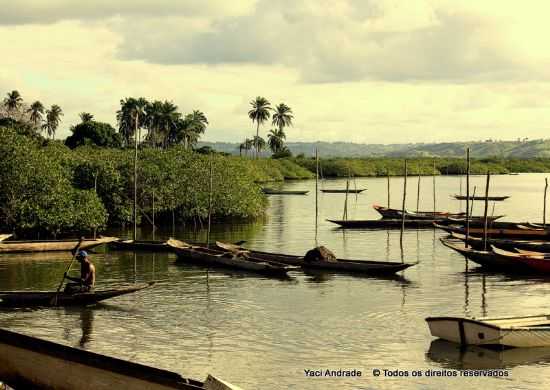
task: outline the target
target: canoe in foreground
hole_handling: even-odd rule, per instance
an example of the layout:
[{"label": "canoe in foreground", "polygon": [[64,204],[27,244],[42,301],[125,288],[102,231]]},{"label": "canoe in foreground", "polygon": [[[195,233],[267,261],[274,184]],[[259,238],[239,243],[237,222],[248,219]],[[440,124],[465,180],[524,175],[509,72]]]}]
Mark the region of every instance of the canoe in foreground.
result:
[{"label": "canoe in foreground", "polygon": [[512,260],[518,261],[524,264],[534,272],[546,275],[550,274],[550,259],[547,254],[529,251],[512,252],[497,248],[494,246],[492,246],[492,252],[497,258],[507,260]]},{"label": "canoe in foreground", "polygon": [[185,378],[176,373],[108,356],[70,347],[56,343],[10,331],[0,329],[0,379],[14,389],[99,390],[125,389],[140,390],[165,390],[170,389],[193,390],[203,389],[212,390],[243,390],[210,376],[203,382]]},{"label": "canoe in foreground", "polygon": [[[489,201],[502,201],[507,199],[511,196],[487,196],[489,197],[481,196],[469,196],[470,201],[471,200],[480,200],[484,201],[486,199]],[[458,200],[466,200],[468,196],[464,195],[454,195],[454,198]]]},{"label": "canoe in foreground", "polygon": [[[152,286],[154,282],[147,283],[125,288],[102,290],[94,290],[91,292],[68,294],[61,292],[58,294],[54,292],[13,291],[7,292],[0,292],[0,307],[29,307],[52,306],[72,306],[79,305],[83,306],[93,304],[108,299],[136,292]],[[55,305],[55,298],[57,294],[57,305]]]},{"label": "canoe in foreground", "polygon": [[[20,241],[4,241],[0,242],[0,253],[17,253],[34,252],[57,251],[70,251],[74,249],[79,241],[77,238],[68,240]],[[83,240],[80,246],[80,249],[91,249],[100,245],[110,243],[119,239],[116,237],[100,237],[96,239],[87,239]]]},{"label": "canoe in foreground", "polygon": [[550,346],[550,315],[539,315],[535,316],[482,318],[478,319],[455,317],[426,317],[432,336],[464,345],[480,345],[510,347],[543,347]]},{"label": "canoe in foreground", "polygon": [[[524,240],[533,239],[539,240],[544,239],[550,239],[550,229],[543,229],[533,228],[525,225],[517,224],[515,228],[495,228],[491,227],[487,229],[487,233],[488,237],[495,238],[526,239]],[[466,230],[464,226],[445,226],[434,222],[434,226],[450,233],[465,234]],[[477,236],[482,236],[484,233],[484,229],[480,227],[470,227],[469,231],[470,235]]]},{"label": "canoe in foreground", "polygon": [[140,251],[168,252],[172,252],[172,248],[169,246],[165,240],[117,240],[109,243],[109,248],[115,250]]},{"label": "canoe in foreground", "polygon": [[[389,219],[367,220],[335,220],[327,219],[327,221],[338,225],[343,228],[368,228],[373,229],[396,228],[400,228],[402,225],[402,219]],[[413,220],[405,219],[405,227],[410,228],[433,228],[433,220]]]},{"label": "canoe in foreground", "polygon": [[366,190],[367,189],[347,189],[349,190],[343,189],[321,189],[320,191],[324,193],[333,193],[337,194],[344,193],[358,194]]},{"label": "canoe in foreground", "polygon": [[334,272],[386,275],[395,273],[404,270],[416,264],[413,263],[382,262],[378,261],[355,260],[339,259],[335,262],[322,261],[306,262],[302,256],[279,254],[245,249],[233,244],[216,242],[217,246],[225,250],[251,257],[268,261],[275,261],[281,263],[298,266],[304,268],[324,270]]},{"label": "canoe in foreground", "polygon": [[258,273],[267,276],[283,278],[288,278],[287,272],[296,268],[277,262],[267,261],[263,259],[250,258],[236,255],[227,251],[188,244],[178,240],[171,239],[167,242],[173,249],[177,255],[179,260],[189,262],[200,265],[235,269],[249,272]]},{"label": "canoe in foreground", "polygon": [[9,234],[0,234],[0,241],[6,240],[7,239],[13,235]]},{"label": "canoe in foreground", "polygon": [[310,191],[304,190],[277,190],[268,188],[264,188],[263,187],[262,192],[267,195],[305,195]]}]

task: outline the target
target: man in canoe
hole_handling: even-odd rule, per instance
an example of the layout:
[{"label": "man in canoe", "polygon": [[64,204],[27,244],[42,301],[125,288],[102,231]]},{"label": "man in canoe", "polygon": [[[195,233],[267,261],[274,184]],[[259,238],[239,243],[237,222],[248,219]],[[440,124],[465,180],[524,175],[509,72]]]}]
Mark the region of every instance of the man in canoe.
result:
[{"label": "man in canoe", "polygon": [[95,266],[91,262],[86,251],[80,250],[77,255],[76,258],[79,262],[81,266],[80,273],[80,278],[76,278],[68,276],[67,272],[64,274],[65,278],[73,282],[74,283],[67,283],[64,291],[67,293],[88,292],[92,290],[95,284]]}]

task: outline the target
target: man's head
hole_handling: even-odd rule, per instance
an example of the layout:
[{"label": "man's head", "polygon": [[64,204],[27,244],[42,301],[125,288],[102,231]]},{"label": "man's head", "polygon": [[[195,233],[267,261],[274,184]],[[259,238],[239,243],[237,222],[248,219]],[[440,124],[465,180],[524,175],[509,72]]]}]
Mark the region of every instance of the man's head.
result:
[{"label": "man's head", "polygon": [[83,250],[80,250],[77,254],[76,259],[80,262],[82,262],[86,260],[88,256],[87,252]]}]

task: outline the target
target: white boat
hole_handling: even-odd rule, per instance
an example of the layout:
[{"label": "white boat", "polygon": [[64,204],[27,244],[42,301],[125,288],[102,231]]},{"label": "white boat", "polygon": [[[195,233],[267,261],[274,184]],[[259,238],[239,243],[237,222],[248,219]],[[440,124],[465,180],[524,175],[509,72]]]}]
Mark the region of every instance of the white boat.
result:
[{"label": "white boat", "polygon": [[7,239],[12,236],[11,235],[11,234],[0,234],[0,241],[2,241]]},{"label": "white boat", "polygon": [[518,317],[471,318],[455,317],[426,317],[432,336],[464,345],[493,345],[505,347],[543,347],[550,346],[550,314]]}]

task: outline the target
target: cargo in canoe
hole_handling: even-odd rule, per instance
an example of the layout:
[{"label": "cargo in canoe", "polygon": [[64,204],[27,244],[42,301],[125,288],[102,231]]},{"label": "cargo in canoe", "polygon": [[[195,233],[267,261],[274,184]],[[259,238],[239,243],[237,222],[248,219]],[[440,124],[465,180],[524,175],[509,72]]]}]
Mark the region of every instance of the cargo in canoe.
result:
[{"label": "cargo in canoe", "polygon": [[[0,241],[0,253],[23,253],[34,252],[57,251],[72,251],[80,241],[77,239],[69,239],[65,240],[53,240],[19,241]],[[80,249],[91,249],[103,244],[106,244],[118,240],[118,237],[100,237],[96,239],[86,239],[81,242]]]},{"label": "cargo in canoe", "polygon": [[[87,292],[68,294],[63,292],[55,293],[57,292],[17,291],[0,291],[0,307],[37,307],[60,306],[84,306],[94,304],[104,300],[136,292],[152,286],[155,282],[148,283],[124,288],[100,290],[94,290]],[[54,300],[57,295],[57,302]]]},{"label": "cargo in canoe", "polygon": [[386,275],[395,273],[404,270],[416,264],[410,263],[386,262],[363,260],[356,260],[338,259],[334,262],[326,261],[320,261],[306,262],[303,256],[281,254],[251,250],[237,246],[237,245],[220,242],[215,242],[219,248],[241,255],[269,261],[275,261],[304,268],[311,269],[326,270],[324,271],[358,274]]},{"label": "cargo in canoe", "polygon": [[358,194],[366,190],[367,189],[347,189],[349,190],[343,189],[321,189],[320,191],[324,193],[340,194],[343,193],[343,194],[347,193],[354,194]]},{"label": "cargo in canoe", "polygon": [[68,346],[6,330],[0,329],[0,378],[9,386],[15,389],[62,390],[107,390],[120,389],[143,390],[169,390],[173,389],[186,390],[243,390],[235,386],[209,375],[205,382],[185,378],[176,373]]},{"label": "cargo in canoe", "polygon": [[171,239],[167,242],[173,249],[180,260],[184,262],[190,262],[199,265],[211,267],[217,267],[233,269],[256,273],[271,277],[288,278],[287,272],[297,268],[275,261],[268,261],[251,257],[247,257],[239,256],[227,251],[213,248],[208,248],[201,246],[188,244],[178,240]]}]

